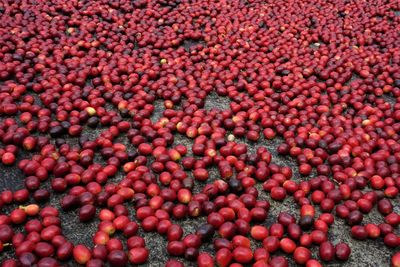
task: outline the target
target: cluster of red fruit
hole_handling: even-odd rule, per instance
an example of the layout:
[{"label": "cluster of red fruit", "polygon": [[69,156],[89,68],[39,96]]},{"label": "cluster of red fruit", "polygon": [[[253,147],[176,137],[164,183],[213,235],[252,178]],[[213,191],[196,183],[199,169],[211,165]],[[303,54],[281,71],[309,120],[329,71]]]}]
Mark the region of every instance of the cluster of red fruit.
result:
[{"label": "cluster of red fruit", "polygon": [[[51,1],[5,0],[0,3],[0,121],[1,160],[4,165],[16,165],[23,172],[25,189],[0,192],[0,249],[12,250],[16,258],[3,260],[2,267],[27,266],[50,267],[63,265],[69,259],[90,267],[105,265],[118,266],[145,264],[150,252],[138,229],[166,236],[166,250],[169,255],[196,262],[201,267],[222,266],[286,267],[290,256],[297,264],[313,267],[335,260],[347,260],[352,252],[346,243],[328,240],[330,228],[336,220],[344,220],[351,228],[351,235],[358,240],[383,238],[385,246],[398,249],[400,216],[394,209],[393,201],[398,204],[400,184],[400,8],[398,0],[387,1],[262,0],[135,0]],[[73,243],[64,235],[60,213],[78,209],[80,222],[99,220],[97,231],[93,237],[93,246]],[[277,153],[296,159],[301,179],[292,179],[294,169],[271,162],[273,150],[265,147],[272,138],[281,138]],[[287,198],[294,200],[301,216],[281,212],[272,225],[266,223],[270,207]],[[180,219],[207,217],[194,233],[184,233]],[[230,103],[227,109],[204,108],[211,94]],[[365,224],[362,218],[376,207],[382,218],[381,222]],[[177,136],[193,139],[192,147],[176,143]],[[97,128],[100,133],[90,141],[86,134],[90,128]],[[182,261],[174,258],[165,263],[168,267],[183,266]],[[400,253],[392,255],[392,266],[400,267]],[[28,151],[31,157],[16,161],[19,151]],[[49,206],[48,202],[60,197],[60,209]],[[162,109],[161,119],[152,117],[157,105]],[[203,252],[206,243],[213,243],[214,253]],[[318,257],[312,257],[311,247],[319,247]],[[219,172],[216,177],[209,171],[215,167]]]}]

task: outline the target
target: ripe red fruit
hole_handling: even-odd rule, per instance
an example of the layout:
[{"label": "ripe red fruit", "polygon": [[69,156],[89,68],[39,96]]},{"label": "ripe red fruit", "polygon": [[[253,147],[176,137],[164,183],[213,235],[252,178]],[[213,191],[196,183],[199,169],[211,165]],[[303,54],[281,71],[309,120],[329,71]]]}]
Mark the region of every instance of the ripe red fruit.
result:
[{"label": "ripe red fruit", "polygon": [[122,240],[120,240],[116,238],[112,238],[107,242],[106,247],[108,251],[117,250],[121,250],[123,249],[123,245],[121,241]]},{"label": "ripe red fruit", "polygon": [[393,233],[388,233],[384,238],[384,243],[386,246],[395,248],[399,246],[400,246],[400,236],[397,235]]},{"label": "ripe red fruit", "polygon": [[393,212],[389,214],[385,217],[385,222],[393,226],[396,226],[400,224],[400,215],[396,213]]},{"label": "ripe red fruit", "polygon": [[300,211],[300,213],[301,217],[308,216],[314,217],[315,213],[315,208],[311,205],[302,205]]},{"label": "ripe red fruit", "polygon": [[214,267],[214,260],[212,256],[207,253],[203,252],[204,253],[200,253],[197,259],[197,263],[199,267]]},{"label": "ripe red fruit", "polygon": [[365,224],[365,229],[368,234],[368,237],[374,239],[379,237],[381,233],[381,232],[378,226],[377,226],[373,224],[367,224],[366,226]]},{"label": "ripe red fruit", "polygon": [[303,234],[300,238],[300,245],[305,247],[309,247],[311,246],[313,241],[312,242],[312,238],[311,235],[307,234]]},{"label": "ripe red fruit", "polygon": [[311,165],[304,163],[305,164],[301,164],[299,167],[299,173],[304,176],[306,176],[310,174],[312,170],[312,169]]},{"label": "ripe red fruit", "polygon": [[282,187],[273,187],[271,190],[271,198],[274,200],[279,201],[283,201],[286,197],[286,190]]},{"label": "ripe red fruit", "polygon": [[124,251],[120,250],[113,250],[108,254],[107,258],[110,265],[111,266],[126,266],[128,262],[128,257]]},{"label": "ripe red fruit", "polygon": [[258,207],[254,207],[250,212],[251,218],[253,222],[258,222],[260,223],[265,221],[267,217],[267,210],[266,212],[265,208]]},{"label": "ripe red fruit", "polygon": [[273,139],[275,137],[275,133],[273,129],[269,128],[267,128],[263,130],[263,134],[266,139]]},{"label": "ripe red fruit", "polygon": [[391,258],[391,266],[394,267],[400,267],[400,252],[398,252],[394,254]]},{"label": "ripe red fruit", "polygon": [[353,238],[360,240],[365,240],[368,236],[368,234],[364,226],[362,226],[356,225],[358,226],[353,226],[351,229],[351,234]]},{"label": "ripe red fruit", "polygon": [[184,254],[186,248],[185,247],[184,243],[180,241],[172,241],[168,243],[167,247],[167,251],[170,255],[175,256],[180,256]]},{"label": "ripe red fruit", "polygon": [[289,264],[286,258],[282,256],[276,256],[272,258],[269,263],[271,267],[288,267],[289,265]]},{"label": "ripe red fruit", "polygon": [[88,204],[89,205],[84,205],[84,206],[80,208],[79,213],[79,218],[81,222],[85,222],[90,220],[95,217],[96,209],[94,205]]},{"label": "ripe red fruit", "polygon": [[130,220],[127,216],[123,215],[119,216],[113,220],[113,224],[117,230],[123,230],[130,221]]},{"label": "ripe red fruit", "polygon": [[295,250],[293,255],[294,259],[297,264],[305,264],[311,257],[311,251],[308,249],[304,247],[297,247]]},{"label": "ripe red fruit", "polygon": [[282,238],[280,242],[280,247],[285,253],[290,254],[294,252],[296,248],[296,243],[292,240],[288,238]]},{"label": "ripe red fruit", "polygon": [[189,248],[199,248],[202,242],[200,236],[199,236],[195,234],[190,234],[186,236],[185,236],[183,240],[184,245]]},{"label": "ripe red fruit", "polygon": [[279,238],[281,238],[283,236],[284,232],[284,228],[282,224],[276,224],[278,223],[271,225],[269,231],[270,236],[275,236]]},{"label": "ripe red fruit", "polygon": [[210,213],[207,218],[207,222],[217,229],[221,226],[224,222],[225,221],[223,216],[219,213],[213,212],[214,213]]},{"label": "ripe red fruit", "polygon": [[250,262],[253,258],[253,253],[251,249],[247,247],[238,247],[233,250],[232,254],[235,261],[241,263],[246,263]]},{"label": "ripe red fruit", "polygon": [[335,252],[336,258],[340,260],[345,261],[350,257],[351,251],[350,247],[347,244],[343,243],[338,243],[335,248]]},{"label": "ripe red fruit", "polygon": [[308,262],[307,260],[306,267],[322,267],[322,264],[318,262],[318,261],[314,259],[310,259]]},{"label": "ripe red fruit", "polygon": [[263,246],[267,251],[271,253],[279,249],[280,245],[280,242],[278,238],[274,236],[269,236],[263,240]]},{"label": "ripe red fruit", "polygon": [[294,240],[298,240],[301,237],[302,231],[299,225],[295,224],[296,223],[292,223],[288,225],[287,231],[288,233],[290,238]]},{"label": "ripe red fruit", "polygon": [[380,199],[378,203],[378,210],[381,214],[386,215],[390,214],[393,210],[393,206],[389,199]]},{"label": "ripe red fruit", "polygon": [[256,267],[267,267],[269,266],[267,262],[268,261],[263,259],[261,260],[255,261],[255,263],[251,266]]},{"label": "ripe red fruit", "polygon": [[190,247],[186,249],[185,254],[185,259],[189,260],[190,261],[195,261],[199,255],[199,250],[196,248]]},{"label": "ripe red fruit", "polygon": [[198,168],[194,170],[193,173],[194,178],[199,181],[205,181],[209,178],[209,174],[207,170],[203,168]]},{"label": "ripe red fruit", "polygon": [[92,256],[90,251],[86,246],[79,244],[73,248],[73,254],[74,260],[78,263],[83,265],[84,264],[88,262],[91,258],[91,256]]},{"label": "ripe red fruit", "polygon": [[167,232],[167,237],[168,241],[175,241],[180,240],[183,234],[183,230],[182,227],[176,224],[172,224],[169,228]]},{"label": "ripe red fruit", "polygon": [[152,151],[152,147],[151,145],[146,143],[143,143],[139,145],[138,150],[140,154],[145,155],[150,155]]},{"label": "ripe red fruit", "polygon": [[319,255],[322,260],[327,261],[332,261],[334,257],[335,253],[335,249],[331,242],[327,241],[321,244],[319,248]]},{"label": "ripe red fruit", "polygon": [[268,235],[268,229],[265,227],[260,225],[256,225],[252,227],[250,233],[253,239],[254,238],[256,240],[264,240]]},{"label": "ripe red fruit", "polygon": [[215,260],[218,266],[223,267],[229,266],[230,263],[232,259],[232,254],[230,250],[226,248],[222,248],[216,252]]},{"label": "ripe red fruit", "polygon": [[313,243],[318,244],[320,244],[326,241],[327,241],[327,237],[326,233],[323,232],[319,230],[315,230],[311,232],[311,238],[313,242]]},{"label": "ripe red fruit", "polygon": [[58,247],[56,254],[58,259],[61,260],[66,260],[70,258],[72,256],[74,247],[73,248],[73,244],[69,242],[66,242],[64,243]]},{"label": "ripe red fruit", "polygon": [[26,219],[26,212],[22,209],[14,209],[10,214],[10,220],[15,224],[19,224],[23,223]]},{"label": "ripe red fruit", "polygon": [[219,229],[219,233],[221,237],[226,238],[231,238],[235,235],[237,227],[236,226],[236,225],[231,222],[224,222]]},{"label": "ripe red fruit", "polygon": [[263,260],[267,261],[269,258],[269,254],[266,249],[262,248],[257,248],[256,250],[255,248],[254,255],[254,260],[257,261]]},{"label": "ripe red fruit", "polygon": [[179,190],[177,194],[178,201],[184,204],[186,204],[190,202],[192,198],[192,194],[191,191],[185,188],[183,188]]},{"label": "ripe red fruit", "polygon": [[138,247],[145,247],[145,242],[144,238],[143,238],[139,236],[131,236],[127,241],[127,245],[129,249],[135,248]]},{"label": "ripe red fruit", "polygon": [[39,256],[40,257],[48,257],[53,256],[54,252],[54,247],[48,243],[44,242],[39,242],[35,244],[35,254]]},{"label": "ripe red fruit", "polygon": [[149,253],[147,249],[142,247],[136,247],[138,248],[133,248],[129,250],[128,258],[129,258],[130,263],[137,265],[142,264],[144,264],[148,259]]},{"label": "ripe red fruit", "polygon": [[93,237],[93,243],[96,245],[106,245],[109,240],[110,239],[108,234],[107,233],[102,231],[97,231]]},{"label": "ripe red fruit", "polygon": [[5,224],[1,225],[0,226],[0,241],[3,243],[8,243],[12,238],[14,234],[14,232],[12,228],[8,225]]},{"label": "ripe red fruit", "polygon": [[171,259],[167,261],[165,265],[165,267],[184,267],[184,264],[181,262],[177,260]]},{"label": "ripe red fruit", "polygon": [[[0,39],[0,157],[2,164],[17,165],[25,177],[23,189],[4,190],[0,195],[0,210],[13,211],[0,216],[0,241],[12,243],[18,260],[5,261],[4,266],[59,266],[57,261],[71,256],[72,244],[66,245],[58,209],[33,207],[16,209],[16,205],[30,201],[53,203],[55,194],[68,192],[61,200],[62,213],[77,209],[81,222],[92,221],[98,208],[102,209],[93,239],[96,244],[86,266],[127,265],[120,238],[109,238],[116,233],[125,235],[129,249],[144,248],[144,241],[136,236],[139,226],[145,231],[165,234],[171,251],[191,261],[198,260],[200,245],[214,244],[215,254],[223,247],[232,252],[239,247],[250,248],[248,234],[257,241],[263,241],[263,246],[248,264],[277,267],[290,264],[284,257],[269,257],[269,253],[281,250],[296,254],[307,267],[321,266],[318,261],[307,257],[312,245],[320,246],[324,258],[331,259],[331,245],[326,245],[330,228],[336,216],[343,219],[352,229],[352,236],[361,240],[382,238],[387,247],[397,247],[400,216],[392,200],[396,202],[400,188],[400,85],[397,29],[399,25],[397,1],[336,1],[334,6],[328,1],[309,1],[297,9],[297,1],[291,0],[283,9],[281,1],[270,1],[267,8],[262,1],[174,1],[121,0],[101,1],[93,5],[61,3],[56,7],[46,0],[35,6],[29,1],[10,1],[2,15],[3,29]],[[264,228],[270,205],[259,191],[258,181],[274,201],[283,201],[290,194],[300,209],[300,218],[281,213],[276,224]],[[293,168],[274,164],[272,143],[279,143],[275,151],[292,159],[302,176],[316,175],[309,179],[292,180]],[[207,222],[198,227],[197,231],[184,237],[179,220],[190,220],[207,214]],[[362,223],[375,204],[386,220],[378,226],[376,221]],[[25,223],[25,233],[14,233],[12,226]],[[346,257],[347,248],[338,245],[337,257]],[[186,137],[191,138],[191,151],[182,143]],[[182,266],[181,262],[169,260],[167,266]],[[315,218],[315,208],[319,206],[322,215]],[[93,139],[88,128],[98,128]],[[42,185],[51,176],[50,187]],[[202,264],[211,265],[205,255]],[[232,260],[232,267],[243,266]]]},{"label": "ripe red fruit", "polygon": [[2,163],[6,165],[10,165],[14,164],[14,163],[16,159],[15,155],[13,153],[8,152],[4,153],[1,157]]}]

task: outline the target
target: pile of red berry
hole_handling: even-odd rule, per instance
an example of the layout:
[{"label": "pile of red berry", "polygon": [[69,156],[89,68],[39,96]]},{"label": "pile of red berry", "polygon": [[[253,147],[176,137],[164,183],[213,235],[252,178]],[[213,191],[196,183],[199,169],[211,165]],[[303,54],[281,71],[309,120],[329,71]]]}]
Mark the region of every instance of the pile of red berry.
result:
[{"label": "pile of red berry", "polygon": [[[165,237],[166,253],[173,257],[165,265],[169,267],[183,266],[183,262],[196,262],[200,267],[225,266],[284,267],[289,265],[289,259],[300,265],[316,267],[331,261],[346,261],[351,255],[350,245],[330,238],[330,230],[337,220],[347,222],[352,238],[360,240],[373,239],[391,248],[399,249],[399,201],[400,179],[400,1],[252,0],[94,0],[90,1],[68,0],[3,0],[0,4],[0,155],[2,164],[16,166],[24,173],[19,179],[25,188],[18,190],[9,187],[0,193],[0,250],[11,251],[14,259],[3,258],[2,267],[32,266],[49,267],[80,263],[89,267],[152,264],[142,232],[156,232]],[[65,235],[60,214],[76,209],[81,223],[97,220],[97,232],[92,236],[93,244],[75,244]],[[282,212],[274,219],[268,211],[285,199],[293,200],[300,215]],[[185,233],[180,221],[187,218],[204,221],[195,232]],[[296,161],[298,169],[276,164],[271,158],[278,153]],[[400,252],[394,253],[382,261],[400,267]],[[229,107],[219,109],[209,102],[211,97],[229,103]],[[382,220],[374,222],[363,220],[371,212],[376,212]],[[98,134],[89,140],[87,133],[95,129]],[[271,139],[280,140],[276,148],[269,145]],[[206,244],[212,244],[213,253],[204,251]],[[193,141],[189,146],[178,141],[186,138]],[[59,198],[59,208],[49,205]]]}]

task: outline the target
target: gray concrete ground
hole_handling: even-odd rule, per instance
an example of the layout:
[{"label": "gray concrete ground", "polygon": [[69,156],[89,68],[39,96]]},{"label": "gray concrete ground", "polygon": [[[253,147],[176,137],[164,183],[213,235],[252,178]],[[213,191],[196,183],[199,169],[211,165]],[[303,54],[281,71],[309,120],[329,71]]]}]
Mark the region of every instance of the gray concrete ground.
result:
[{"label": "gray concrete ground", "polygon": [[[382,237],[377,240],[359,241],[352,239],[350,235],[350,227],[345,224],[342,219],[335,218],[335,222],[330,231],[330,240],[335,244],[343,241],[350,245],[352,252],[350,259],[346,262],[333,262],[325,265],[328,266],[377,267],[390,266],[390,258],[394,251],[386,247],[383,243]],[[77,211],[61,212],[62,226],[65,235],[74,243],[82,243],[92,246],[91,236],[95,233],[98,222],[97,219],[88,223],[80,223],[77,216]],[[148,263],[144,266],[163,266],[166,261],[170,258],[166,251],[166,238],[156,233],[144,233],[140,230],[140,235],[144,236],[146,241],[146,245],[150,250],[150,257]],[[258,185],[260,194],[260,198],[269,200],[271,204],[270,214],[264,225],[268,226],[275,222],[277,216],[282,210],[298,216],[298,207],[289,196],[284,202],[279,202],[271,200],[266,192],[263,191],[261,185]],[[21,172],[15,166],[7,167],[0,164],[0,190],[7,189],[18,189],[23,188],[23,182],[24,178]],[[277,138],[273,140],[263,140],[255,144],[249,142],[250,150],[254,150],[259,145],[267,146],[273,154],[273,162],[280,165],[289,165],[293,170],[295,180],[308,178],[303,178],[298,175],[296,163],[290,158],[277,155],[276,148],[281,141]],[[221,98],[214,94],[210,94],[206,102],[205,108],[210,109],[215,108],[226,109],[230,107],[226,98]],[[185,234],[195,232],[197,227],[206,220],[204,216],[196,219],[188,219],[177,222],[184,227]],[[372,222],[379,223],[383,221],[382,217],[376,210],[365,218],[364,222]],[[186,146],[191,147],[192,140],[182,136],[176,136],[175,142],[185,144]],[[96,130],[84,131],[82,134],[94,139],[102,130],[98,129]],[[155,113],[152,120],[156,120],[161,117],[162,109],[159,102],[156,106]],[[59,208],[60,195],[51,195],[51,204]],[[9,249],[0,254],[0,260],[6,259],[13,255],[13,251]],[[202,245],[201,251],[213,252],[212,243],[206,246]],[[185,263],[185,266],[195,266],[197,264],[180,259]],[[218,174],[215,169],[211,171],[210,177],[217,177]],[[399,198],[396,198],[395,203],[398,213],[400,205]],[[312,251],[314,256],[317,257],[318,252],[315,246]],[[30,157],[25,153],[20,153],[20,158]],[[259,242],[252,245],[259,248],[263,245]],[[68,261],[65,266],[77,266]],[[296,266],[289,256],[291,266]],[[122,177],[118,176],[111,181],[116,181]],[[131,208],[131,216],[133,219],[133,208]],[[73,144],[77,140],[70,140]],[[44,186],[49,186],[48,183]]]}]

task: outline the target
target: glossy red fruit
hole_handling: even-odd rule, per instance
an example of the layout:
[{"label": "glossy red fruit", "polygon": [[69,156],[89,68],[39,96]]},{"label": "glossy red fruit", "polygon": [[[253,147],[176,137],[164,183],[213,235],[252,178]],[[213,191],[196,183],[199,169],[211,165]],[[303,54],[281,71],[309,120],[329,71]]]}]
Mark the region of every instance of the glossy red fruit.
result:
[{"label": "glossy red fruit", "polygon": [[167,237],[168,241],[175,241],[180,240],[183,234],[183,230],[182,227],[176,224],[172,224],[169,228],[167,232]]},{"label": "glossy red fruit", "polygon": [[326,241],[327,241],[327,234],[324,232],[319,230],[315,230],[311,232],[311,236],[312,242],[316,244],[320,244]]},{"label": "glossy red fruit", "polygon": [[285,257],[281,256],[275,256],[274,258],[273,256],[269,263],[271,267],[288,267],[289,265],[288,261]]},{"label": "glossy red fruit", "polygon": [[37,242],[39,243],[35,244],[35,254],[39,256],[40,257],[48,257],[53,256],[54,252],[54,247],[48,243],[44,242]]},{"label": "glossy red fruit", "polygon": [[123,266],[127,265],[128,261],[128,257],[124,251],[120,250],[113,250],[108,254],[107,258],[110,265],[111,266]]},{"label": "glossy red fruit", "polygon": [[140,247],[136,248],[133,248],[129,250],[128,258],[129,258],[130,263],[137,265],[142,264],[143,264],[147,261],[149,256],[149,252],[146,248]]},{"label": "glossy red fruit", "polygon": [[190,261],[194,261],[198,258],[199,252],[197,248],[192,247],[188,247],[185,251],[184,257],[186,257],[184,258]]},{"label": "glossy red fruit", "polygon": [[55,267],[59,267],[60,265],[54,258],[50,257],[45,257],[41,259],[40,259],[37,264],[38,267],[44,267],[48,266]]},{"label": "glossy red fruit", "polygon": [[204,253],[200,253],[197,259],[197,263],[199,267],[214,267],[214,260],[212,256],[207,253],[203,252]]},{"label": "glossy red fruit", "polygon": [[22,209],[14,209],[10,214],[10,220],[15,224],[19,224],[23,223],[26,219],[27,215],[25,211]]},{"label": "glossy red fruit", "polygon": [[288,238],[282,238],[280,242],[280,247],[285,253],[290,254],[294,252],[296,248],[296,243],[292,240]]},{"label": "glossy red fruit", "polygon": [[168,243],[167,247],[167,251],[170,255],[175,256],[180,256],[184,254],[186,248],[183,242],[179,241],[172,241]]},{"label": "glossy red fruit", "polygon": [[269,231],[270,236],[274,236],[280,238],[283,236],[284,232],[284,228],[282,224],[274,224],[270,226]]},{"label": "glossy red fruit", "polygon": [[71,257],[72,257],[74,247],[72,243],[68,242],[66,242],[62,244],[58,247],[56,254],[58,259],[63,261],[67,260]]},{"label": "glossy red fruit", "polygon": [[400,252],[398,252],[394,254],[391,258],[391,266],[394,267],[400,267]]},{"label": "glossy red fruit", "polygon": [[308,249],[304,247],[297,247],[294,252],[293,256],[296,263],[299,264],[304,265],[311,257],[311,251]]},{"label": "glossy red fruit", "polygon": [[245,247],[250,248],[251,244],[251,240],[246,237],[241,235],[236,235],[232,240],[232,245],[235,247]]},{"label": "glossy red fruit", "polygon": [[86,264],[86,267],[100,267],[104,266],[104,264],[102,260],[98,259],[93,259],[89,260]]},{"label": "glossy red fruit", "polygon": [[190,234],[186,236],[185,236],[183,240],[184,245],[188,248],[199,248],[202,242],[201,241],[201,237],[195,234]]},{"label": "glossy red fruit", "polygon": [[221,248],[221,249],[217,251],[215,258],[215,260],[218,266],[223,267],[228,267],[233,257],[231,252],[229,249],[225,248]]},{"label": "glossy red fruit", "polygon": [[265,227],[260,225],[256,225],[252,227],[250,233],[253,239],[254,238],[256,240],[264,240],[268,235],[268,229]]},{"label": "glossy red fruit", "polygon": [[110,239],[109,235],[105,232],[101,231],[99,231],[95,233],[93,237],[93,243],[96,245],[103,245],[107,244],[107,243]]},{"label": "glossy red fruit", "polygon": [[336,258],[340,260],[345,261],[350,257],[351,251],[350,247],[347,244],[343,243],[338,243],[335,247],[335,254]]},{"label": "glossy red fruit", "polygon": [[0,225],[0,241],[3,243],[7,243],[11,241],[13,234],[14,236],[14,232],[13,230],[9,225],[3,224],[4,225]]},{"label": "glossy red fruit", "polygon": [[377,225],[373,224],[367,224],[366,226],[365,224],[365,229],[368,234],[368,237],[374,239],[378,238],[381,234],[380,228]]},{"label": "glossy red fruit", "polygon": [[4,267],[17,267],[18,265],[17,260],[11,259],[7,259],[3,261],[1,266]]},{"label": "glossy red fruit", "polygon": [[282,187],[273,187],[271,190],[271,198],[274,200],[279,201],[283,201],[286,197],[286,190]]},{"label": "glossy red fruit", "polygon": [[7,165],[11,165],[15,163],[16,158],[14,154],[9,152],[5,152],[1,157],[1,160],[3,164]]},{"label": "glossy red fruit", "polygon": [[308,262],[307,260],[306,267],[322,267],[323,265],[318,261],[314,259],[310,259]]},{"label": "glossy red fruit", "polygon": [[207,170],[203,168],[198,168],[193,171],[193,175],[196,180],[201,181],[205,181],[209,178],[209,174]]},{"label": "glossy red fruit", "polygon": [[[2,13],[2,32],[0,36],[0,157],[2,164],[16,165],[25,177],[24,189],[3,190],[0,194],[0,233],[0,241],[11,242],[18,261],[5,261],[5,267],[20,265],[44,267],[57,266],[59,247],[68,255],[58,210],[50,207],[23,213],[14,205],[32,200],[43,203],[53,201],[56,193],[66,193],[60,202],[64,213],[76,209],[82,222],[93,220],[97,208],[109,210],[101,214],[96,236],[89,236],[98,244],[86,266],[116,265],[123,249],[121,234],[128,238],[128,249],[145,247],[136,235],[140,226],[144,231],[165,234],[168,242],[183,242],[185,259],[197,261],[200,246],[214,245],[213,255],[223,247],[232,252],[238,247],[249,248],[248,236],[263,243],[259,259],[254,251],[253,267],[289,265],[283,257],[263,257],[280,249],[292,254],[293,245],[311,249],[313,245],[324,248],[336,215],[352,227],[352,236],[361,240],[382,238],[387,247],[397,247],[400,221],[396,203],[400,188],[400,81],[398,51],[398,1],[334,1],[309,1],[305,4],[291,0],[282,8],[280,1],[269,1],[267,6],[261,1],[174,1],[118,0],[90,4],[42,1],[37,6],[29,1],[8,1]],[[281,212],[278,222],[263,229],[270,205],[258,191],[257,181],[274,201],[283,201],[289,194],[300,208],[300,219]],[[274,164],[270,144],[249,144],[242,141],[259,142],[261,135],[268,140],[278,137],[277,153],[291,157],[298,166],[296,171],[308,179],[292,180],[293,168]],[[177,221],[208,215],[195,234],[184,236]],[[384,218],[384,222],[364,221],[375,205]],[[181,144],[180,134],[192,138],[193,144]],[[87,128],[96,128],[100,133],[90,140]],[[316,259],[310,259],[304,264],[309,267],[322,265]],[[24,232],[13,232],[16,224],[24,224]],[[55,250],[54,255],[46,256],[51,248],[41,243],[48,243]],[[181,243],[174,243],[172,250],[182,249]],[[181,266],[179,262],[170,260],[168,266]],[[314,213],[317,206],[323,214],[317,218]],[[50,178],[50,187],[46,189],[43,183]],[[216,168],[220,177],[211,177]],[[122,168],[124,175],[114,179]],[[232,267],[245,265],[232,261]]]},{"label": "glossy red fruit", "polygon": [[335,249],[331,242],[327,241],[321,244],[319,248],[319,254],[320,258],[324,261],[331,261],[334,259],[335,253]]},{"label": "glossy red fruit", "polygon": [[241,263],[246,263],[250,262],[253,258],[253,253],[251,249],[247,247],[238,247],[233,250],[232,254],[235,261]]},{"label": "glossy red fruit", "polygon": [[271,253],[274,252],[279,249],[280,245],[280,242],[278,238],[274,236],[269,236],[263,240],[263,246],[267,251]]},{"label": "glossy red fruit", "polygon": [[95,217],[96,209],[94,205],[89,204],[81,207],[79,211],[79,217],[80,221],[85,222],[90,220]]},{"label": "glossy red fruit", "polygon": [[254,250],[254,260],[257,261],[263,260],[267,261],[268,260],[270,255],[269,254],[266,250],[267,249],[262,248],[258,248]]},{"label": "glossy red fruit", "polygon": [[73,257],[76,262],[83,265],[84,264],[88,262],[91,258],[91,252],[86,246],[79,244],[73,248]]},{"label": "glossy red fruit", "polygon": [[107,257],[107,253],[108,253],[107,249],[105,245],[97,245],[93,248],[92,253],[93,257],[91,258],[99,259],[103,261],[105,261]]},{"label": "glossy red fruit", "polygon": [[400,246],[400,236],[397,235],[393,233],[388,233],[384,238],[384,244],[389,247],[395,248],[399,246]]},{"label": "glossy red fruit", "polygon": [[171,259],[167,261],[165,265],[165,267],[184,267],[184,264],[183,263],[179,261],[174,259]]},{"label": "glossy red fruit", "polygon": [[360,240],[365,240],[368,236],[368,234],[364,226],[362,226],[356,225],[358,226],[353,226],[351,229],[351,234],[353,238]]},{"label": "glossy red fruit", "polygon": [[237,226],[231,222],[225,222],[220,226],[219,231],[220,236],[224,238],[232,238],[235,234],[237,230]]}]

